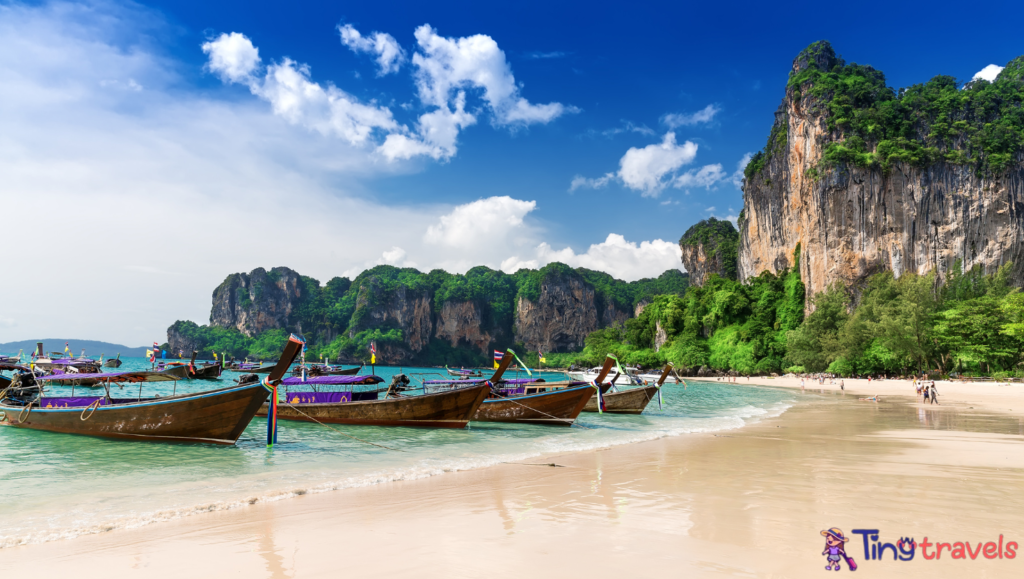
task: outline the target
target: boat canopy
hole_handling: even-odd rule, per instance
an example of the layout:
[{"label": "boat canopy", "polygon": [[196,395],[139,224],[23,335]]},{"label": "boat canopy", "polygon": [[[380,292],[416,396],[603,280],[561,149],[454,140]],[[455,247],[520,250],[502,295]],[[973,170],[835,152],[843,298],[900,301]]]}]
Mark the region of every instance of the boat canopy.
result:
[{"label": "boat canopy", "polygon": [[282,380],[281,384],[287,386],[294,386],[311,384],[314,385],[338,385],[361,384],[378,384],[385,380],[377,375],[327,375],[325,376],[306,376],[304,380],[302,377],[292,377]]},{"label": "boat canopy", "polygon": [[0,371],[7,370],[21,370],[27,372],[31,371],[29,368],[21,365],[9,363],[0,363]]},{"label": "boat canopy", "polygon": [[180,378],[170,375],[158,372],[140,371],[127,371],[123,372],[97,373],[79,373],[53,374],[35,378],[38,381],[47,381],[54,382],[69,381],[92,380],[135,383],[146,382],[173,381],[181,380]]},{"label": "boat canopy", "polygon": [[[424,381],[424,384],[430,385],[445,384],[467,385],[476,384],[488,381],[485,377],[478,379],[450,380],[430,380]],[[516,385],[533,383],[537,382],[544,383],[544,379],[523,378],[525,379],[513,379],[500,381],[500,384],[505,384]]]}]

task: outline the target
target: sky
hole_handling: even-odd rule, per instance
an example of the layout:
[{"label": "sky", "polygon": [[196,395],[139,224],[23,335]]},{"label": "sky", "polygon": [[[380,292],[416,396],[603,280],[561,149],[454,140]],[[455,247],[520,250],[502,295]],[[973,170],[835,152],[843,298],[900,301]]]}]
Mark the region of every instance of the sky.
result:
[{"label": "sky", "polygon": [[693,224],[709,216],[734,220],[742,207],[741,176],[744,162],[765,144],[794,56],[809,43],[826,38],[847,61],[873,65],[897,88],[947,73],[965,82],[1024,53],[1020,35],[993,30],[994,23],[1018,21],[1024,10],[1019,3],[988,3],[970,10],[940,2],[886,6],[884,17],[827,4],[559,2],[364,2],[170,1],[0,2],[0,207],[10,268],[0,291],[0,342],[49,337],[92,339],[135,345],[164,340],[167,326],[179,319],[208,322],[212,290],[231,273],[285,265],[322,282],[379,264],[463,272],[478,264],[511,272],[556,261],[633,280],[680,268],[678,238]]}]

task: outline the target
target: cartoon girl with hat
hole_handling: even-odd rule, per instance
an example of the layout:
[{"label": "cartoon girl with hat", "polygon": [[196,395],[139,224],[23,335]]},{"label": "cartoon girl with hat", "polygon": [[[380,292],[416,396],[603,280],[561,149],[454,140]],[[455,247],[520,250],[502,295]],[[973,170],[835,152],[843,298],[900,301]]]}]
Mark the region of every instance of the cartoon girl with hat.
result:
[{"label": "cartoon girl with hat", "polygon": [[822,554],[827,556],[828,564],[825,570],[832,570],[834,564],[834,571],[840,571],[840,560],[845,559],[851,571],[855,571],[857,567],[853,559],[847,556],[844,549],[844,543],[848,541],[843,532],[837,528],[832,528],[828,530],[821,531],[821,535],[825,536],[826,540],[825,550]]}]

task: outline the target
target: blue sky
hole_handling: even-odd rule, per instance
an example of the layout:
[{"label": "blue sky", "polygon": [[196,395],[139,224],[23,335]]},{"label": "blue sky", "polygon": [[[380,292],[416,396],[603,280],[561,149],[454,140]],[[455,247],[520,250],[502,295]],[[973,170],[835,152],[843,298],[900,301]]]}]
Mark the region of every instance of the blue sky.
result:
[{"label": "blue sky", "polygon": [[[960,4],[890,5],[881,14],[848,5],[737,3],[437,3],[105,2],[0,2],[0,145],[5,151],[0,196],[13,214],[37,216],[49,226],[43,235],[30,220],[12,226],[13,254],[68,257],[62,271],[86,275],[105,272],[105,282],[76,287],[44,283],[18,289],[0,304],[0,341],[56,336],[148,343],[178,318],[207,321],[210,291],[229,273],[284,264],[323,281],[380,263],[461,271],[479,263],[510,271],[558,260],[634,280],[679,266],[675,244],[686,228],[706,216],[734,217],[743,206],[736,171],[765,142],[794,55],[814,40],[829,39],[844,59],[881,68],[894,88],[949,74],[966,81],[988,64],[1004,64],[1024,51],[1018,35],[998,25],[1021,19],[1020,3],[989,3],[972,11]],[[28,304],[87,303],[89,314],[70,317]]]}]

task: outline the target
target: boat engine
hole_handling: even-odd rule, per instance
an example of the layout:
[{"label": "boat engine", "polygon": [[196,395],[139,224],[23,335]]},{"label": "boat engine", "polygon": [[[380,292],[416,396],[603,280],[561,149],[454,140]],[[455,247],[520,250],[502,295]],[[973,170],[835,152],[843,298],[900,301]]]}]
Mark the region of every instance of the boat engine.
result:
[{"label": "boat engine", "polygon": [[259,378],[256,374],[245,374],[240,377],[237,382],[240,385],[245,385],[257,383],[261,380]]},{"label": "boat engine", "polygon": [[410,385],[410,380],[406,374],[397,374],[392,379],[391,383],[388,388],[387,396],[400,396],[401,392],[412,389]]}]

